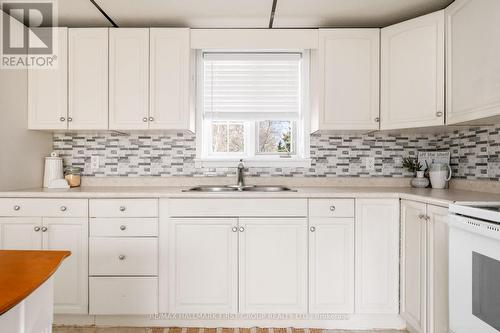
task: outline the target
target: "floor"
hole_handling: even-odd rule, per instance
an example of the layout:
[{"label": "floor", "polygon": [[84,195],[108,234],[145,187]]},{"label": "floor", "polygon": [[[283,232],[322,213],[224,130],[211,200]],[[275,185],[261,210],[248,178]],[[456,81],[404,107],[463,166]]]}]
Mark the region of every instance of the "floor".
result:
[{"label": "floor", "polygon": [[148,328],[114,327],[106,328],[84,327],[54,327],[53,333],[407,333],[407,331],[391,330],[350,331],[342,330],[303,329],[279,328],[270,329],[264,328],[237,329],[223,328],[212,329],[204,328]]}]

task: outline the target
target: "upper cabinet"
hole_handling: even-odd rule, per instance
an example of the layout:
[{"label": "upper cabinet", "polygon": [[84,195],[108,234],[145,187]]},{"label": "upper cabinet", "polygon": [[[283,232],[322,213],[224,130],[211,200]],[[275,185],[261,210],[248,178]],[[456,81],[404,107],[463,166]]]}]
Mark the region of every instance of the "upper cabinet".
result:
[{"label": "upper cabinet", "polygon": [[317,123],[312,124],[313,130],[379,130],[379,44],[380,29],[320,29],[319,35],[318,66],[318,106],[319,114],[316,118]]},{"label": "upper cabinet", "polygon": [[[445,10],[446,16],[447,39],[446,43],[447,53],[447,124],[453,124],[471,121],[500,115],[500,42],[500,0],[457,0]],[[483,123],[492,123],[494,120],[483,120]]]},{"label": "upper cabinet", "polygon": [[189,102],[190,94],[190,38],[189,29],[185,28],[150,28],[150,85],[149,89],[150,97],[149,129],[193,129],[194,118],[190,116],[190,106]]},{"label": "upper cabinet", "polygon": [[68,128],[78,130],[104,130],[108,128],[108,28],[79,28],[69,30],[69,72],[68,79],[69,101]]},{"label": "upper cabinet", "polygon": [[46,69],[28,69],[28,129],[39,129],[62,130],[67,129],[68,106],[67,103],[67,82],[68,68],[67,59],[68,28],[46,28],[54,30],[55,43],[57,50],[54,68]]},{"label": "upper cabinet", "polygon": [[109,94],[109,129],[114,130],[125,130],[148,129],[149,117],[149,29],[145,28],[120,28],[120,29],[109,29]]},{"label": "upper cabinet", "polygon": [[434,13],[423,16],[382,29],[381,34],[381,130],[424,127],[444,125],[444,11],[439,11]]}]

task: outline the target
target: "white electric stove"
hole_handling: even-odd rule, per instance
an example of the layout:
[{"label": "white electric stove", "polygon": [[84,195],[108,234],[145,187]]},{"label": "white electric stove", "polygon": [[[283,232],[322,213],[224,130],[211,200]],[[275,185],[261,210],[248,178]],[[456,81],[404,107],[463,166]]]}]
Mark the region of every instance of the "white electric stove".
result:
[{"label": "white electric stove", "polygon": [[500,202],[458,202],[449,206],[449,254],[450,258],[449,267],[450,332],[457,333],[500,333]]}]

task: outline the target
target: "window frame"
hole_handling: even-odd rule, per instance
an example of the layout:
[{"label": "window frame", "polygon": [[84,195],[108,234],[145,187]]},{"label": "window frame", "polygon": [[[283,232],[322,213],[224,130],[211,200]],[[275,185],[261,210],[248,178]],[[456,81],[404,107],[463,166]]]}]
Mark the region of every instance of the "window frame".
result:
[{"label": "window frame", "polygon": [[[310,154],[310,67],[310,50],[220,50],[216,49],[204,50],[196,50],[195,63],[196,72],[194,76],[195,80],[194,104],[196,116],[196,152],[195,167],[232,167],[242,158],[246,165],[252,167],[310,167],[311,163]],[[292,136],[296,138],[294,145],[295,154],[279,154],[258,152],[258,132],[259,120],[248,120],[243,117],[241,121],[244,126],[244,153],[213,153],[211,148],[212,142],[212,136],[211,125],[213,120],[204,119],[203,92],[204,73],[203,68],[203,52],[226,53],[300,53],[302,58],[301,75],[301,102],[299,115],[298,119],[267,119],[265,120],[288,121],[293,121]],[[237,120],[224,120],[219,121],[240,122]]]}]

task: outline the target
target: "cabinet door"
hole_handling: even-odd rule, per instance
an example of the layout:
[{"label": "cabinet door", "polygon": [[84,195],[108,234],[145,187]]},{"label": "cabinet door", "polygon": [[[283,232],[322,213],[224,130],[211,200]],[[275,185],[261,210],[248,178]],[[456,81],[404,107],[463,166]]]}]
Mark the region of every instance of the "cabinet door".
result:
[{"label": "cabinet door", "polygon": [[31,217],[33,218],[2,217],[4,218],[0,218],[0,249],[5,250],[40,250],[42,247],[42,243],[41,230],[42,222],[41,218]]},{"label": "cabinet door", "polygon": [[[447,35],[446,39],[446,62],[447,70],[446,74],[447,124],[453,124],[481,119],[488,117],[500,115],[500,56],[500,29],[500,0],[483,0],[479,1],[467,0],[457,0],[445,10]],[[481,124],[494,124],[498,122],[498,118],[491,120],[483,120]]]},{"label": "cabinet door", "polygon": [[83,314],[88,312],[88,223],[86,218],[43,218],[43,225],[46,229],[43,233],[43,249],[48,250],[67,250],[71,251],[70,257],[66,258],[57,271],[54,276],[54,300],[56,313],[72,313]]},{"label": "cabinet door", "polygon": [[354,219],[350,218],[310,218],[309,239],[309,313],[354,313]]},{"label": "cabinet door", "polygon": [[54,29],[55,46],[58,49],[57,58],[54,62],[54,68],[46,69],[28,69],[28,129],[38,129],[61,130],[67,129],[67,117],[68,113],[67,94],[67,28],[45,28],[48,29]]},{"label": "cabinet door", "polygon": [[69,29],[69,76],[68,88],[69,90],[69,129],[84,130],[90,129],[97,130],[104,130],[108,128],[108,28],[79,28],[77,29]]},{"label": "cabinet door", "polygon": [[307,219],[299,218],[257,218],[255,219],[239,219],[240,230],[239,259],[239,312],[244,313],[307,313]]},{"label": "cabinet door", "polygon": [[175,130],[190,130],[190,115],[189,98],[190,76],[190,48],[189,29],[185,28],[150,28],[150,128],[154,129]]},{"label": "cabinet door", "polygon": [[356,295],[355,300],[355,312],[377,314],[388,313],[395,314],[399,313],[399,199],[356,199],[355,236],[355,269],[356,273],[355,284]]},{"label": "cabinet door", "polygon": [[381,129],[397,129],[444,125],[444,12],[440,11],[382,29],[381,34]]},{"label": "cabinet door", "polygon": [[169,269],[168,273],[169,279],[169,312],[174,313],[237,313],[237,282],[238,278],[237,263],[237,246],[238,242],[237,229],[237,219],[231,218],[181,218],[169,220]]},{"label": "cabinet door", "polygon": [[428,317],[427,322],[428,323],[427,330],[428,333],[440,333],[449,332],[448,297],[448,228],[447,219],[448,221],[448,209],[436,206],[427,205],[427,214],[429,218],[427,235],[428,239],[428,265],[428,288],[427,313]]},{"label": "cabinet door", "polygon": [[321,29],[319,35],[320,40],[319,49],[319,74],[320,106],[319,129],[324,130],[379,130],[379,43],[380,29]]},{"label": "cabinet door", "polygon": [[123,130],[148,129],[149,105],[149,29],[145,28],[125,28],[115,29],[113,28],[109,30],[109,51],[110,55],[109,60],[109,91],[110,95],[109,112],[109,128],[112,130]]},{"label": "cabinet door", "polygon": [[427,239],[426,230],[426,204],[411,201],[401,200],[401,229],[402,237],[401,241],[402,245],[401,272],[401,314],[406,321],[408,325],[412,327],[415,332],[426,333],[426,267],[427,263],[426,256]]}]

